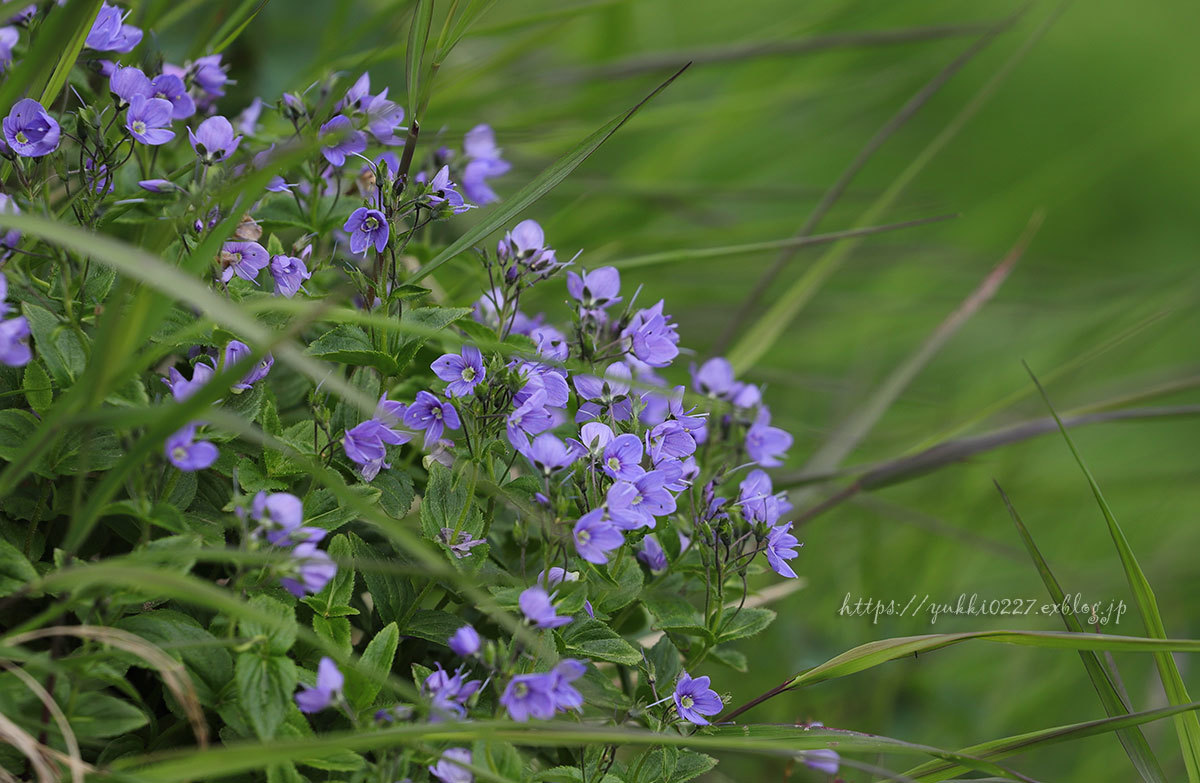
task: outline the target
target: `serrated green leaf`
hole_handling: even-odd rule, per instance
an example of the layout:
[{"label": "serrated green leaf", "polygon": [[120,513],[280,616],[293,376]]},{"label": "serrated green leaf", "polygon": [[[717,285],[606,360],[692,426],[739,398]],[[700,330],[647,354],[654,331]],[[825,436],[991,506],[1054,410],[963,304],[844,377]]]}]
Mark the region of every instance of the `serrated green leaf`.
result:
[{"label": "serrated green leaf", "polygon": [[566,655],[576,656],[622,664],[629,666],[635,666],[642,662],[642,654],[600,620],[590,619],[575,621],[562,629],[561,634]]}]

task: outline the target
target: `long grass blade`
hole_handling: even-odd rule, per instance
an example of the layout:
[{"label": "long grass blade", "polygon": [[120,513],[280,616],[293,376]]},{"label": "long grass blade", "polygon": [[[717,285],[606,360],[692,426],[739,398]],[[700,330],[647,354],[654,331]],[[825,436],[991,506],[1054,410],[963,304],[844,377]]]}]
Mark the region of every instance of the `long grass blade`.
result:
[{"label": "long grass blade", "polygon": [[[849,241],[834,246],[785,291],[783,295],[759,317],[729,351],[728,358],[737,370],[744,371],[751,367],[767,353],[828,278],[838,269],[858,245],[858,241]],[[923,169],[949,143],[986,103],[1016,66],[1049,29],[1060,13],[1061,7],[1032,32],[1015,52],[1010,56],[958,114],[922,150],[861,216],[858,223],[862,225],[876,224]]]},{"label": "long grass blade", "polygon": [[644,106],[670,85],[689,67],[690,63],[678,70],[629,110],[615,118],[588,137],[527,184],[513,196],[490,212],[489,217],[464,234],[418,270],[408,282],[415,282],[430,274],[442,265],[468,249],[488,235],[510,221],[551,190],[568,176],[639,111]]},{"label": "long grass blade", "polygon": [[[1061,433],[1089,485],[1107,524],[1108,529],[1121,561],[1123,569],[1149,636],[1155,639],[1166,639],[1166,632],[1153,590],[1099,486],[1083,459],[1067,429],[1062,423],[1048,396],[1035,375],[1026,364],[1026,369],[1059,427]],[[1200,779],[1200,721],[1194,713],[1186,713],[1174,719],[1189,780],[1194,783]],[[1175,662],[1170,653],[1158,652],[1154,657],[1169,702],[1178,705],[1192,701]]]},{"label": "long grass blade", "polygon": [[[1115,668],[1092,651],[1080,651],[1079,654],[1089,678],[1108,716],[1125,715],[1131,713],[1130,704],[1118,689]],[[1118,729],[1117,736],[1141,778],[1148,783],[1166,780],[1160,765],[1140,728]],[[1053,602],[1059,603],[1065,600],[1066,595],[1010,499],[997,482],[997,488],[1024,544]],[[1061,617],[1068,630],[1075,633],[1083,633],[1085,629],[1073,613],[1062,613]]]}]

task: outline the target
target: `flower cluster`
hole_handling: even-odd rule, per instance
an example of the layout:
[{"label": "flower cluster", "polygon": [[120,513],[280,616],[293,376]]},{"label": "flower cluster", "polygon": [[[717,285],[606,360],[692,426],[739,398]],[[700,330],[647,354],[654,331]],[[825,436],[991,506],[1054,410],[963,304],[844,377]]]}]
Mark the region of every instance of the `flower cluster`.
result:
[{"label": "flower cluster", "polygon": [[[204,550],[187,575],[233,591],[253,608],[240,618],[155,617],[196,637],[212,635],[215,664],[202,696],[227,737],[268,739],[314,727],[367,731],[402,721],[579,720],[685,732],[718,720],[726,702],[707,675],[691,677],[702,662],[739,663],[728,645],[767,626],[769,610],[742,606],[754,581],[772,572],[792,579],[799,551],[786,494],[775,490],[768,470],[785,462],[793,437],[773,423],[763,392],[719,356],[684,367],[688,350],[664,299],[646,299],[612,266],[582,267],[582,251],[560,255],[536,219],[492,223],[499,241],[452,258],[456,286],[411,273],[427,254],[449,246],[462,214],[500,201],[496,180],[512,169],[486,123],[442,135],[432,150],[394,96],[365,73],[237,107],[228,106],[229,67],[217,52],[177,65],[161,57],[132,55],[147,37],[121,8],[105,3],[86,37],[87,71],[74,76],[64,101],[17,100],[3,121],[3,154],[19,187],[0,196],[0,215],[61,214],[92,233],[140,220],[178,274],[198,278],[207,314],[181,304],[147,305],[133,285],[92,257],[10,230],[0,236],[0,379],[20,376],[31,408],[13,421],[35,427],[43,400],[82,375],[95,344],[136,335],[146,343],[127,349],[143,362],[119,389],[105,386],[111,367],[95,374],[103,405],[124,430],[100,433],[105,460],[125,442],[162,450],[152,470],[98,485],[129,496],[101,506],[100,520],[112,532],[99,547],[134,541],[158,557],[171,547]],[[469,782],[480,748],[432,746],[379,754],[372,777]],[[82,488],[93,478],[76,438],[45,470],[76,471]],[[0,67],[22,56],[24,25],[0,28]],[[158,596],[138,597],[128,612],[152,614]],[[534,313],[528,302],[559,301],[558,312]],[[141,408],[161,415],[155,426],[126,412]],[[620,688],[599,664],[620,667]],[[409,691],[391,687],[400,676],[413,678]],[[633,646],[657,631],[653,649]]]}]

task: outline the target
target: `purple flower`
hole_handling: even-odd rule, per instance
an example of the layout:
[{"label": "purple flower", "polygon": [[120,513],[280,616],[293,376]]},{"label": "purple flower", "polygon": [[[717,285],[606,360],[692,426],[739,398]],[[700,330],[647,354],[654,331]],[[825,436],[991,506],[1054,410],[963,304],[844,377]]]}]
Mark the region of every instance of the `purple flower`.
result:
[{"label": "purple flower", "polygon": [[205,119],[194,132],[189,128],[188,132],[191,145],[204,164],[209,165],[227,159],[235,152],[240,143],[242,136],[234,136],[234,130],[229,120],[222,116],[218,115]]},{"label": "purple flower", "polygon": [[695,440],[685,427],[677,420],[668,420],[653,427],[647,434],[647,450],[655,464],[664,459],[679,459],[688,457],[696,451],[697,445]]},{"label": "purple flower", "polygon": [[500,157],[501,150],[496,146],[493,130],[487,124],[481,124],[470,130],[464,137],[464,151],[469,160],[462,174],[462,185],[465,196],[480,206],[500,200],[494,191],[487,185],[486,180],[507,173],[512,166]]},{"label": "purple flower", "polygon": [[609,415],[616,421],[622,421],[630,419],[632,415],[632,404],[629,396],[632,374],[628,366],[619,362],[615,362],[606,367],[604,380],[587,375],[574,375],[575,388],[580,397],[588,401],[580,405],[576,415],[576,421],[580,422]]},{"label": "purple flower", "polygon": [[535,437],[532,442],[523,452],[527,458],[543,475],[548,476],[573,464],[577,457],[575,451],[552,433],[545,432]]},{"label": "purple flower", "polygon": [[286,255],[276,255],[271,258],[270,265],[270,271],[275,283],[276,293],[290,298],[300,290],[305,280],[309,279],[311,275],[302,259]]},{"label": "purple flower", "polygon": [[176,401],[184,401],[210,380],[215,373],[215,367],[203,359],[194,366],[192,380],[187,380],[178,370],[173,367],[169,370],[169,377],[162,379]]},{"label": "purple flower", "polygon": [[558,330],[552,326],[539,326],[532,330],[529,335],[534,342],[539,356],[548,360],[562,362],[568,358],[569,352],[566,337]]},{"label": "purple flower", "polygon": [[[553,678],[551,682],[551,693],[556,709],[561,711],[572,710],[581,710],[584,702],[581,694],[570,684],[583,676],[586,672],[586,666],[580,661],[570,658],[565,658],[560,661],[550,673]],[[590,607],[589,603],[585,601],[585,607]],[[589,615],[593,614],[589,608]]]},{"label": "purple flower", "polygon": [[617,480],[634,481],[646,472],[640,465],[643,455],[643,448],[641,440],[635,435],[626,433],[616,437],[605,447],[601,464],[602,470],[610,477]]},{"label": "purple flower", "polygon": [[677,712],[681,718],[697,725],[708,725],[709,721],[704,717],[719,714],[723,708],[723,703],[719,695],[709,687],[710,679],[707,675],[693,679],[684,671],[677,683],[673,695]]},{"label": "purple flower", "polygon": [[325,552],[317,548],[316,542],[305,541],[296,545],[292,551],[292,561],[288,576],[281,578],[280,582],[282,586],[298,598],[302,597],[307,593],[315,594],[321,591],[324,587],[337,573],[337,566]]},{"label": "purple flower", "polygon": [[170,129],[172,113],[172,106],[168,100],[153,98],[147,99],[144,95],[136,94],[131,97],[126,119],[125,127],[136,140],[150,146],[158,146],[166,143],[175,137],[175,132]]},{"label": "purple flower", "polygon": [[[443,205],[455,215],[466,211],[471,208],[466,205],[462,196],[457,192],[455,184],[450,180],[449,167],[444,165],[427,184],[428,195],[426,197],[429,207],[438,208]],[[424,173],[422,171],[415,179],[419,182],[425,183]]]},{"label": "purple flower", "polygon": [[165,453],[170,462],[177,468],[183,471],[192,472],[205,469],[212,465],[219,455],[218,448],[211,443],[203,441],[195,442],[195,432],[197,424],[193,422],[187,425],[169,437],[165,443]]},{"label": "purple flower", "polygon": [[382,253],[387,245],[389,234],[389,225],[385,215],[378,210],[365,207],[355,209],[345,223],[343,229],[350,234],[350,249],[353,254],[364,254],[373,243],[376,251]]},{"label": "purple flower", "polygon": [[338,167],[344,165],[348,155],[360,154],[366,150],[367,146],[366,133],[354,129],[348,117],[338,115],[321,126],[319,133],[320,138],[330,137],[330,143],[322,147],[321,153],[331,165]]},{"label": "purple flower", "polygon": [[30,329],[27,320],[23,315],[9,319],[0,321],[0,363],[10,366],[18,367],[28,364],[32,357],[32,353],[28,343]]},{"label": "purple flower", "polygon": [[343,448],[348,458],[360,466],[364,479],[370,481],[377,475],[380,469],[391,467],[385,462],[387,445],[401,445],[411,440],[411,434],[396,430],[394,426],[403,419],[407,407],[396,401],[388,400],[385,393],[377,405],[374,417],[365,421],[346,431],[343,440]]},{"label": "purple flower", "polygon": [[659,573],[667,569],[667,560],[665,552],[661,545],[653,535],[646,535],[642,542],[642,547],[636,558],[643,563],[654,573]]},{"label": "purple flower", "polygon": [[[585,424],[581,427],[579,439],[570,439],[571,444],[582,454],[586,455],[593,461],[602,460],[609,444],[613,441],[614,437],[612,430],[605,423],[593,421]],[[639,440],[639,451],[641,446]]]},{"label": "purple flower", "polygon": [[443,783],[472,783],[474,779],[473,773],[457,761],[467,764],[472,763],[472,752],[466,748],[455,747],[445,750],[436,765],[427,767],[430,773]]},{"label": "purple flower", "polygon": [[716,357],[706,361],[697,369],[694,363],[690,368],[693,388],[697,393],[711,397],[727,399],[731,396],[735,386],[734,370],[730,362],[723,357]]},{"label": "purple flower", "polygon": [[390,146],[401,145],[405,142],[394,133],[403,121],[405,113],[403,108],[387,98],[388,91],[386,87],[379,95],[371,96],[366,104],[367,126],[368,130],[376,139],[379,143]]},{"label": "purple flower", "polygon": [[784,493],[773,494],[771,478],[763,470],[753,470],[739,485],[739,501],[745,518],[753,524],[774,525],[781,515],[785,514],[792,509],[792,505],[788,502]]},{"label": "purple flower", "polygon": [[[475,539],[469,531],[461,530],[456,533],[453,528],[443,527],[440,532],[441,541],[449,548],[456,558],[461,559],[471,554],[471,550],[478,545],[486,543],[486,539]],[[451,467],[452,463],[445,466]]]},{"label": "purple flower", "polygon": [[0,73],[3,73],[12,64],[12,50],[17,45],[19,38],[19,33],[16,27],[10,26],[0,27]]},{"label": "purple flower", "polygon": [[264,103],[261,98],[256,96],[247,107],[240,113],[236,119],[238,130],[244,134],[249,135],[253,135],[257,132],[257,128],[259,120]]},{"label": "purple flower", "polygon": [[522,592],[519,597],[519,606],[528,621],[542,629],[556,628],[570,623],[573,619],[568,616],[558,616],[553,605],[550,595],[540,586],[533,586]]},{"label": "purple flower", "polygon": [[[273,365],[274,359],[269,352],[258,364],[253,367],[241,381],[232,385],[231,389],[240,391],[251,388],[254,383],[266,377]],[[224,367],[228,367],[248,356],[253,352],[245,343],[233,339],[226,347],[224,353]]]},{"label": "purple flower", "polygon": [[140,180],[138,183],[139,187],[151,193],[165,193],[180,189],[174,183],[169,180],[163,179],[151,179],[147,180]]},{"label": "purple flower", "polygon": [[796,558],[798,554],[795,548],[800,545],[796,537],[790,533],[793,523],[789,522],[773,527],[767,537],[766,554],[770,567],[779,574],[787,578],[795,578],[797,575],[785,561]]},{"label": "purple flower", "polygon": [[435,396],[426,390],[417,393],[415,402],[407,408],[404,418],[405,425],[414,430],[423,430],[425,434],[425,447],[429,447],[440,439],[446,427],[456,430],[462,425],[457,411],[450,402],[443,403]]},{"label": "purple flower", "polygon": [[540,389],[545,395],[545,403],[547,407],[562,407],[567,405],[570,394],[564,371],[544,364],[532,362],[520,362],[516,364],[520,376],[527,381],[514,398],[515,403],[521,404]]},{"label": "purple flower", "polygon": [[225,66],[221,62],[222,54],[214,54],[198,58],[191,64],[190,69],[194,83],[199,86],[204,93],[203,108],[208,108],[216,99],[225,96],[224,88],[228,80]]},{"label": "purple flower", "polygon": [[128,53],[142,40],[143,32],[139,28],[123,23],[127,14],[116,7],[104,2],[85,41],[87,47],[97,51],[112,51],[120,53]]},{"label": "purple flower", "polygon": [[111,93],[117,97],[121,106],[130,104],[134,96],[139,95],[145,98],[153,97],[151,80],[137,67],[118,67],[109,78],[109,88]]},{"label": "purple flower", "polygon": [[606,503],[611,517],[618,527],[628,530],[644,527],[655,527],[656,518],[675,512],[677,502],[665,486],[669,477],[664,471],[656,470],[646,473],[632,482],[618,481],[609,488],[606,499]]},{"label": "purple flower", "polygon": [[341,692],[344,685],[344,677],[332,659],[328,657],[322,657],[319,662],[315,687],[305,687],[295,695],[295,701],[302,712],[311,714],[319,712],[329,706],[332,702],[341,698]]},{"label": "purple flower", "polygon": [[620,279],[619,272],[615,267],[607,266],[589,272],[585,271],[580,274],[567,271],[567,289],[572,298],[580,302],[583,309],[587,310],[602,309],[622,300],[618,295],[620,288]]},{"label": "purple flower", "polygon": [[745,439],[746,452],[754,462],[765,467],[774,467],[782,464],[782,458],[793,443],[793,437],[782,429],[770,426],[770,413],[764,406],[759,412],[753,425],[748,429]]},{"label": "purple flower", "polygon": [[424,681],[422,689],[431,699],[433,711],[431,721],[436,722],[446,718],[456,718],[461,719],[466,717],[466,705],[473,695],[478,691],[482,684],[479,680],[466,680],[461,668],[454,675],[449,674],[438,664],[435,670]]},{"label": "purple flower", "polygon": [[303,518],[303,507],[300,499],[289,493],[267,493],[260,490],[253,499],[250,514],[251,518],[260,523],[259,531],[264,534],[270,543],[277,546],[282,546],[290,543],[292,533],[300,528]]},{"label": "purple flower", "polygon": [[610,520],[606,519],[603,507],[589,512],[579,519],[572,530],[576,550],[580,557],[589,562],[602,565],[608,561],[607,553],[624,545],[624,537],[620,530]]},{"label": "purple flower", "polygon": [[668,316],[663,315],[663,301],[661,300],[651,308],[641,310],[634,314],[629,324],[622,332],[622,336],[627,339],[633,352],[637,359],[652,367],[663,367],[669,365],[679,353],[677,329]]},{"label": "purple flower", "polygon": [[194,115],[196,111],[196,106],[183,81],[179,76],[172,74],[161,74],[153,79],[150,84],[150,97],[166,100],[172,104],[172,118],[176,120],[186,119]]},{"label": "purple flower", "polygon": [[448,639],[448,645],[453,652],[461,657],[470,657],[480,650],[481,641],[478,632],[470,625],[463,625]]},{"label": "purple flower", "polygon": [[370,77],[369,73],[364,72],[347,91],[341,101],[336,105],[335,110],[340,112],[348,108],[353,112],[361,109],[365,102],[370,96]]},{"label": "purple flower", "polygon": [[840,755],[831,749],[814,749],[801,753],[801,759],[806,766],[829,775],[836,775],[840,762]]},{"label": "purple flower", "polygon": [[507,418],[506,429],[509,442],[519,453],[528,450],[529,436],[544,432],[554,426],[554,418],[546,408],[545,391],[539,390],[518,406]]},{"label": "purple flower", "polygon": [[57,149],[60,136],[60,128],[58,124],[38,101],[26,98],[16,102],[9,114],[2,122],[3,135],[13,152],[22,157],[40,157],[50,153]]},{"label": "purple flower", "polygon": [[437,377],[448,382],[446,394],[451,397],[459,397],[471,394],[477,384],[485,378],[486,373],[481,353],[474,345],[463,345],[460,354],[445,354],[434,361],[430,366]]},{"label": "purple flower", "polygon": [[547,720],[553,717],[555,712],[555,701],[553,695],[553,673],[517,675],[510,681],[500,699],[500,703],[505,707],[510,718],[519,722],[525,722],[531,717],[543,720]]},{"label": "purple flower", "polygon": [[[10,256],[20,242],[22,235],[20,231],[14,230],[4,231],[0,230],[0,261]],[[0,214],[20,214],[21,210],[15,200],[7,194],[0,192]],[[5,292],[0,294],[0,303],[6,295],[6,287]],[[0,316],[7,311],[0,305]],[[0,141],[0,149],[4,142]],[[0,279],[4,278],[0,272]]]},{"label": "purple flower", "polygon": [[265,249],[256,242],[243,241],[245,242],[224,242],[220,259],[223,269],[220,279],[224,283],[229,282],[235,274],[239,277],[254,283],[261,270],[269,264],[269,255]]}]

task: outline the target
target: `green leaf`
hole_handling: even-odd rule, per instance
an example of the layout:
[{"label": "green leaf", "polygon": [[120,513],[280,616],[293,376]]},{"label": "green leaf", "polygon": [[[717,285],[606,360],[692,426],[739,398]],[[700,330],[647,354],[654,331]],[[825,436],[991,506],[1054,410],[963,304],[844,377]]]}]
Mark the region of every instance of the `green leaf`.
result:
[{"label": "green leaf", "polygon": [[252,639],[260,638],[266,641],[266,648],[271,654],[281,655],[287,652],[295,642],[297,630],[294,610],[277,600],[264,595],[256,595],[247,602],[253,609],[278,619],[276,623],[264,623],[254,619],[243,619],[238,626],[241,634]]},{"label": "green leaf", "polygon": [[[349,604],[353,596],[355,580],[355,572],[353,567],[347,564],[353,561],[353,549],[349,540],[345,535],[340,534],[333,537],[326,550],[329,555],[338,565],[337,573],[320,592],[304,598],[302,602],[311,607],[317,615],[326,618],[351,614],[358,614],[357,610],[350,609]],[[343,612],[342,609],[349,609],[349,612]]]},{"label": "green leaf", "polygon": [[372,566],[373,562],[382,562],[375,549],[353,533],[348,534],[357,567],[373,600],[374,610],[384,622],[396,622],[408,612],[410,602],[414,599],[413,588],[408,580]]},{"label": "green leaf", "polygon": [[715,638],[705,625],[699,611],[678,595],[663,593],[653,593],[642,597],[643,603],[655,619],[654,627],[661,630],[676,632],[703,638],[711,643],[715,643]]},{"label": "green leaf", "polygon": [[235,665],[235,680],[242,710],[258,737],[263,740],[272,739],[284,719],[298,682],[297,670],[293,661],[284,655],[263,655],[252,651],[238,654]]},{"label": "green leaf", "polygon": [[344,656],[348,656],[352,649],[352,639],[350,622],[345,616],[327,617],[316,614],[313,618],[313,629],[316,634],[330,643]]},{"label": "green leaf", "polygon": [[731,610],[722,623],[716,639],[720,642],[726,642],[749,637],[756,635],[766,629],[775,618],[776,614],[773,610],[762,608],[744,608],[739,611]]},{"label": "green leaf", "polygon": [[440,331],[471,314],[471,308],[424,307],[405,310],[400,321],[404,326],[412,328],[415,332],[412,336],[405,338],[398,352],[396,363],[401,370],[405,369],[415,357],[418,350]]},{"label": "green leaf", "polygon": [[427,640],[445,646],[450,638],[456,631],[467,623],[459,617],[444,611],[431,609],[420,609],[415,612],[402,630],[402,634]]},{"label": "green leaf", "polygon": [[39,361],[33,360],[26,366],[23,378],[23,387],[26,399],[32,410],[43,415],[53,402],[51,379]]},{"label": "green leaf", "polygon": [[26,316],[34,341],[38,356],[47,366],[55,382],[60,386],[69,386],[83,369],[86,363],[86,353],[80,338],[48,310],[25,301],[22,305],[22,312]]},{"label": "green leaf", "polygon": [[478,740],[472,744],[472,764],[493,773],[503,780],[517,781],[523,779],[524,766],[521,756],[515,747],[510,743],[491,740]]},{"label": "green leaf", "polygon": [[[717,765],[717,760],[710,756],[692,751],[682,750],[672,747],[655,748],[648,752],[636,778],[631,778],[629,783],[684,783],[707,772]],[[634,762],[632,766],[637,767],[640,762]]]},{"label": "green leaf", "polygon": [[660,693],[669,693],[672,689],[682,670],[679,650],[664,633],[646,654],[655,683],[656,690]]},{"label": "green leaf", "polygon": [[642,660],[642,654],[600,620],[589,619],[574,622],[562,629],[562,639],[566,654],[633,666],[640,664]]},{"label": "green leaf", "polygon": [[356,669],[347,672],[345,690],[346,698],[360,711],[371,706],[391,671],[399,641],[399,632],[395,622],[389,624],[376,634],[363,653]]},{"label": "green leaf", "polygon": [[[221,690],[228,684],[233,675],[233,658],[223,644],[192,617],[174,610],[160,609],[120,618],[114,625],[123,630],[136,634],[183,663],[191,676],[198,698],[203,705],[213,707]],[[145,662],[139,659],[132,659],[136,665],[146,666]]]},{"label": "green leaf", "polygon": [[376,368],[386,375],[396,375],[400,369],[393,357],[376,349],[364,331],[357,326],[342,324],[320,336],[307,348],[306,353],[323,360],[358,366],[367,366]]},{"label": "green leaf", "polygon": [[35,569],[23,553],[4,538],[0,536],[0,597],[7,596],[18,590],[25,585],[37,579],[38,575]]},{"label": "green leaf", "polygon": [[67,712],[71,727],[79,740],[87,740],[121,736],[137,730],[148,723],[148,718],[139,708],[125,701],[102,692],[84,692],[77,695],[71,702]]},{"label": "green leaf", "polygon": [[28,441],[36,430],[38,426],[38,419],[27,411],[15,409],[0,410],[0,458],[10,461]]},{"label": "green leaf", "polygon": [[684,72],[686,65],[657,87],[637,104],[599,129],[541,173],[515,194],[499,204],[497,208],[489,211],[488,217],[467,231],[409,278],[407,282],[415,283],[482,240],[497,229],[508,224],[561,182],[567,177],[644,106]]}]

